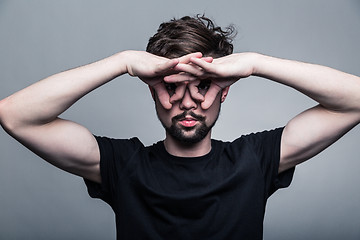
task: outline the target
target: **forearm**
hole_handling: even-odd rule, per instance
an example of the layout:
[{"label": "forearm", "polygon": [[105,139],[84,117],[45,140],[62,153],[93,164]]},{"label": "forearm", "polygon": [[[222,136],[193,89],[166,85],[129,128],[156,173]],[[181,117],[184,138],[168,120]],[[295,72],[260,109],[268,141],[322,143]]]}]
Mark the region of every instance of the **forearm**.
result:
[{"label": "forearm", "polygon": [[330,68],[318,65],[305,63],[294,61],[275,58],[257,54],[253,74],[259,76],[267,78],[294,88],[318,102],[324,107],[330,110],[339,111],[360,111],[360,78],[356,76],[349,74]]},{"label": "forearm", "polygon": [[0,103],[0,118],[1,122],[4,127],[15,128],[26,125],[31,125],[44,124],[50,122],[67,109],[79,99],[94,89],[122,74],[126,72],[126,66],[121,53],[119,53],[94,63],[53,75],[30,86],[4,99]]}]

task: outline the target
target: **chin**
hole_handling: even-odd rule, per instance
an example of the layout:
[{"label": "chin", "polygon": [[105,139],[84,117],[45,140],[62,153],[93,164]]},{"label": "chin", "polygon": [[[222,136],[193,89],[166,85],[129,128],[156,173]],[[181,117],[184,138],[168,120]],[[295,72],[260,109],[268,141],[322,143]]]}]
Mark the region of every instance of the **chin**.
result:
[{"label": "chin", "polygon": [[185,144],[194,144],[199,142],[203,140],[208,134],[211,129],[211,128],[207,126],[204,123],[200,126],[195,128],[189,129],[185,129],[177,127],[173,124],[170,128],[166,128],[167,133],[173,138],[179,142]]}]

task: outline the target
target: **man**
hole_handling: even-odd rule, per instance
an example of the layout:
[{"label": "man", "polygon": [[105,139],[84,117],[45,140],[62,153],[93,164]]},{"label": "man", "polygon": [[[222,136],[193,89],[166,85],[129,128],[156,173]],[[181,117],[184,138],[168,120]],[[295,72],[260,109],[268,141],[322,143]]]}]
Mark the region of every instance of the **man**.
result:
[{"label": "man", "polygon": [[[0,101],[0,122],[7,132],[28,148],[52,164],[71,173],[84,177],[91,196],[100,198],[110,204],[116,215],[117,237],[121,239],[261,239],[263,218],[267,198],[279,188],[289,186],[296,165],[311,158],[336,141],[360,121],[360,78],[322,66],[274,58],[254,53],[242,53],[232,54],[231,29],[225,31],[215,26],[209,19],[202,17],[186,17],[162,24],[155,35],[150,40],[146,52],[124,51],[97,62],[48,77]],[[57,117],[85,94],[125,73],[138,77],[148,84],[154,100],[158,117],[166,131],[166,139],[146,148],[137,138],[127,139],[114,139],[93,136],[87,129],[73,122]],[[283,128],[242,136],[231,143],[211,139],[211,130],[217,120],[222,102],[226,99],[230,85],[251,75],[260,76],[290,86],[317,101],[319,105],[300,113]]]}]

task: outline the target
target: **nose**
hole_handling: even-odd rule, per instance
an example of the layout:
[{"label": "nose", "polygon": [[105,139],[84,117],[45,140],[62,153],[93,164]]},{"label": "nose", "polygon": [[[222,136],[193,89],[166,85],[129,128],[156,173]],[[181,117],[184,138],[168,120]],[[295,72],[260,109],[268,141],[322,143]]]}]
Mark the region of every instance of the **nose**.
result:
[{"label": "nose", "polygon": [[180,105],[180,109],[188,110],[191,109],[195,109],[197,108],[197,104],[196,100],[193,99],[191,95],[190,91],[188,87],[186,87],[185,92],[182,99],[181,98]]}]

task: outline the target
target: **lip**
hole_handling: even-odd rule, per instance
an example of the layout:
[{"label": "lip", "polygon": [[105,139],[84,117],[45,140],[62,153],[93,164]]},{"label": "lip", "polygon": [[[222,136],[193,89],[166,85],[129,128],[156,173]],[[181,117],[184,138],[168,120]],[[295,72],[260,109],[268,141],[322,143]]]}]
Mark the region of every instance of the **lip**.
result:
[{"label": "lip", "polygon": [[179,124],[185,127],[192,127],[196,125],[198,121],[198,120],[192,117],[187,117],[183,118],[179,120]]}]

